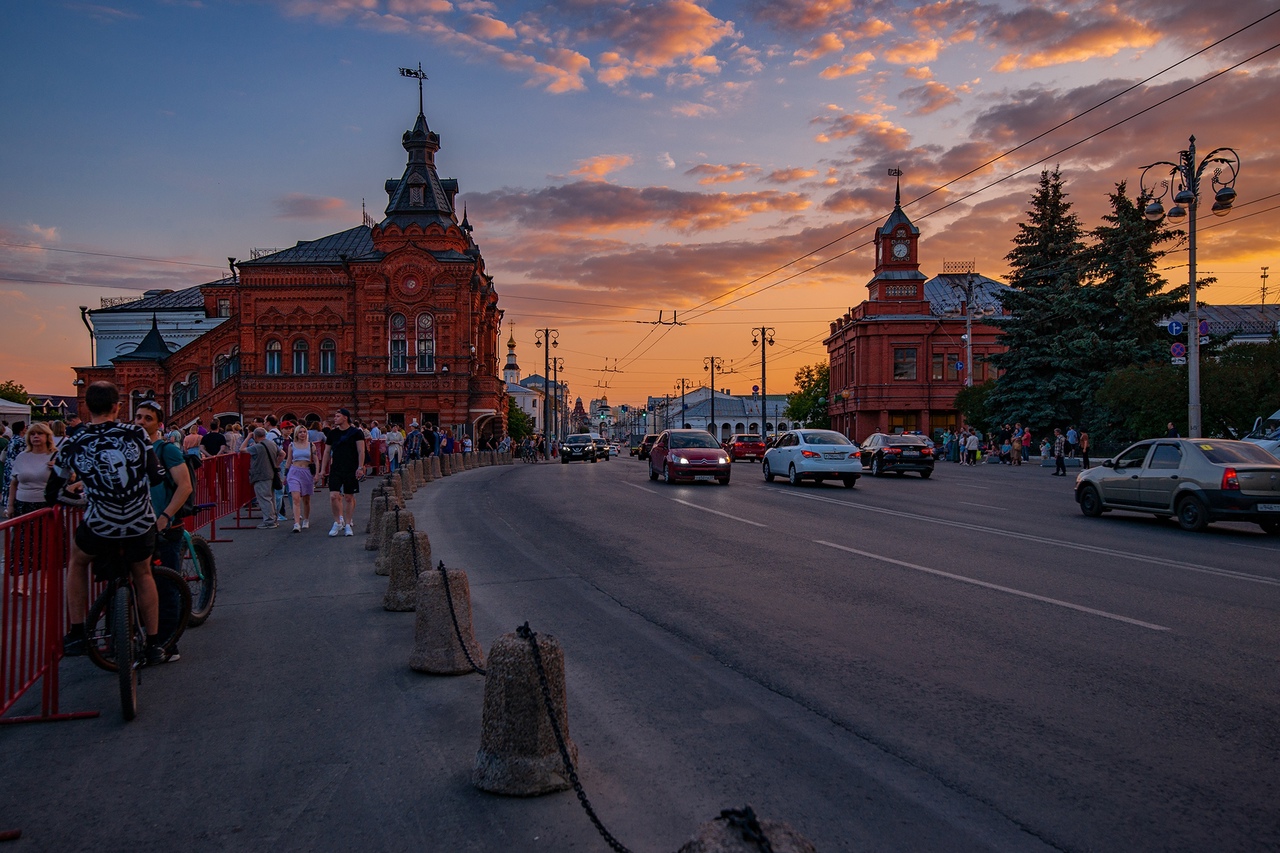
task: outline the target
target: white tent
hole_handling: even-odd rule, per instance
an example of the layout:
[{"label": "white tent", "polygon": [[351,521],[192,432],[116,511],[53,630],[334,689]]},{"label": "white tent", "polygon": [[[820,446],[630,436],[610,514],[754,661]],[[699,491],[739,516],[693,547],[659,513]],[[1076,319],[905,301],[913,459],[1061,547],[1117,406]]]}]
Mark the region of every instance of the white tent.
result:
[{"label": "white tent", "polygon": [[29,423],[31,414],[31,407],[26,404],[18,403],[3,399],[0,399],[0,420],[12,422],[18,419]]}]

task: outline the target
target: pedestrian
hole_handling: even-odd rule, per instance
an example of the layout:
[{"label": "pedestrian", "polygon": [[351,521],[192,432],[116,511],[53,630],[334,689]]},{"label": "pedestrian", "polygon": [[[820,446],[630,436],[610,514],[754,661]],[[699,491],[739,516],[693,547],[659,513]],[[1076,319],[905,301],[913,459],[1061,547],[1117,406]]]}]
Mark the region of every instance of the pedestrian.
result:
[{"label": "pedestrian", "polygon": [[81,416],[78,411],[70,414],[67,419],[66,428],[66,434],[67,438],[74,437],[84,426]]},{"label": "pedestrian", "polygon": [[151,485],[150,490],[153,511],[156,515],[157,543],[156,554],[162,565],[175,569],[180,568],[183,542],[181,526],[176,523],[181,519],[181,510],[195,487],[180,444],[181,432],[176,433],[179,439],[177,443],[164,439],[162,430],[163,409],[155,400],[144,400],[135,408],[135,423],[145,431],[164,475],[162,481]]},{"label": "pedestrian", "polygon": [[193,456],[199,459],[203,458],[201,442],[202,437],[200,432],[201,428],[198,420],[196,423],[192,424],[182,442],[182,449],[185,454]]},{"label": "pedestrian", "polygon": [[209,457],[214,457],[222,454],[227,446],[227,439],[223,434],[220,422],[215,419],[211,424],[209,432],[201,438],[200,444],[205,454]]},{"label": "pedestrian", "polygon": [[453,433],[452,428],[446,427],[444,431],[441,448],[441,453],[445,455],[453,454],[455,450],[455,439]]},{"label": "pedestrian", "polygon": [[1081,453],[1082,469],[1086,470],[1090,468],[1089,449],[1090,440],[1087,431],[1081,430],[1079,437],[1079,448]]},{"label": "pedestrian", "polygon": [[11,427],[12,434],[6,449],[6,455],[2,475],[2,487],[0,496],[7,506],[11,493],[11,481],[15,463],[25,449],[26,444],[24,434],[27,429],[26,423],[22,421],[14,421]]},{"label": "pedestrian", "polygon": [[1031,458],[1032,432],[1029,427],[1026,427],[1023,432],[1022,439],[1022,457],[1028,460]]},{"label": "pedestrian", "polygon": [[1065,462],[1067,442],[1066,437],[1060,428],[1055,428],[1052,450],[1055,463],[1055,470],[1052,476],[1066,476],[1066,471]]},{"label": "pedestrian", "polygon": [[423,441],[423,436],[419,422],[415,420],[411,422],[409,431],[406,436],[404,448],[407,460],[417,460],[422,457]]},{"label": "pedestrian", "polygon": [[1068,457],[1074,458],[1077,449],[1079,434],[1074,425],[1070,425],[1066,433],[1066,442]]},{"label": "pedestrian", "polygon": [[289,444],[286,455],[286,486],[290,493],[294,523],[292,531],[296,533],[309,528],[309,518],[311,506],[311,499],[314,492],[314,472],[312,447],[306,427],[300,424],[294,429],[292,442]]},{"label": "pedestrian", "polygon": [[339,408],[334,418],[336,426],[328,437],[324,464],[321,469],[327,474],[334,523],[329,533],[330,537],[354,535],[352,526],[355,512],[355,496],[359,490],[359,481],[364,475],[366,444],[363,431],[351,424],[349,409]]},{"label": "pedestrian", "polygon": [[234,454],[240,450],[243,443],[243,435],[241,431],[241,426],[239,422],[233,422],[223,433],[226,440],[226,452]]},{"label": "pedestrian", "polygon": [[67,434],[65,424],[60,420],[56,420],[49,424],[53,440],[54,449],[57,449],[65,438]]},{"label": "pedestrian", "polygon": [[1021,423],[1015,423],[1010,448],[1011,465],[1020,467],[1022,459],[1022,449],[1023,429]]},{"label": "pedestrian", "polygon": [[398,423],[391,423],[389,427],[386,436],[388,459],[391,473],[395,473],[402,464],[405,436]]},{"label": "pedestrian", "polygon": [[972,467],[976,464],[977,459],[979,458],[980,440],[976,431],[970,430],[965,446],[966,464]]},{"label": "pedestrian", "polygon": [[1173,438],[1179,438],[1180,434],[1176,428],[1174,422],[1168,422],[1167,429],[1166,437]]},{"label": "pedestrian", "polygon": [[464,455],[468,455],[472,452],[473,446],[472,440],[470,436],[465,436],[462,440],[462,451]]},{"label": "pedestrian", "polygon": [[273,529],[278,527],[273,482],[278,476],[276,467],[278,454],[277,448],[267,436],[267,431],[259,426],[253,433],[254,444],[249,451],[250,456],[249,479],[254,489],[255,495],[264,520],[257,528],[261,529]]}]

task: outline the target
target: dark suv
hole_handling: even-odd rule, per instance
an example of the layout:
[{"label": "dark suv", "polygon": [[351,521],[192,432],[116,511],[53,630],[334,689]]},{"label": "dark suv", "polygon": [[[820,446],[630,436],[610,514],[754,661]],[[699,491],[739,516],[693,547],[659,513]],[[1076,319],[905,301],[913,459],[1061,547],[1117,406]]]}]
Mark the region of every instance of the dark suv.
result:
[{"label": "dark suv", "polygon": [[597,461],[597,453],[595,441],[589,434],[575,434],[567,437],[560,448],[560,459],[562,463],[567,464],[573,460],[589,461],[593,463]]},{"label": "dark suv", "polygon": [[640,443],[637,456],[640,460],[644,460],[648,459],[650,450],[659,436],[655,434],[646,434]]},{"label": "dark suv", "polygon": [[921,435],[874,433],[861,444],[861,459],[864,469],[868,469],[872,476],[878,477],[890,471],[901,474],[907,471],[918,472],[922,478],[929,478],[933,472],[935,463],[932,441]]}]

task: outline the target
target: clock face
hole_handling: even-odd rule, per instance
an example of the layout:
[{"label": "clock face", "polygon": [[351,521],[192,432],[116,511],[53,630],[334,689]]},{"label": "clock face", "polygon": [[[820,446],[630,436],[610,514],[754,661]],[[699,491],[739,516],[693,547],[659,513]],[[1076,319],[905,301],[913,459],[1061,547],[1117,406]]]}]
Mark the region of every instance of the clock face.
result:
[{"label": "clock face", "polygon": [[902,260],[908,256],[909,251],[908,244],[901,242],[899,242],[894,244],[892,252],[895,259]]}]

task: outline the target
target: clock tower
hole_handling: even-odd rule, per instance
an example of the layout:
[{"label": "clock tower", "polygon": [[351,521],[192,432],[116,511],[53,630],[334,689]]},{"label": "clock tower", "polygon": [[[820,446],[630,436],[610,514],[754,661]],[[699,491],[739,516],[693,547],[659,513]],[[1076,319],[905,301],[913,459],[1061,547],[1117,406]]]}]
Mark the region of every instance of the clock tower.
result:
[{"label": "clock tower", "polygon": [[[925,302],[923,287],[926,277],[919,269],[918,243],[920,232],[901,209],[900,178],[895,190],[895,207],[885,223],[877,230],[875,238],[876,262],[873,278],[868,282],[869,298],[871,302]],[[891,170],[899,175],[899,170]]]}]

